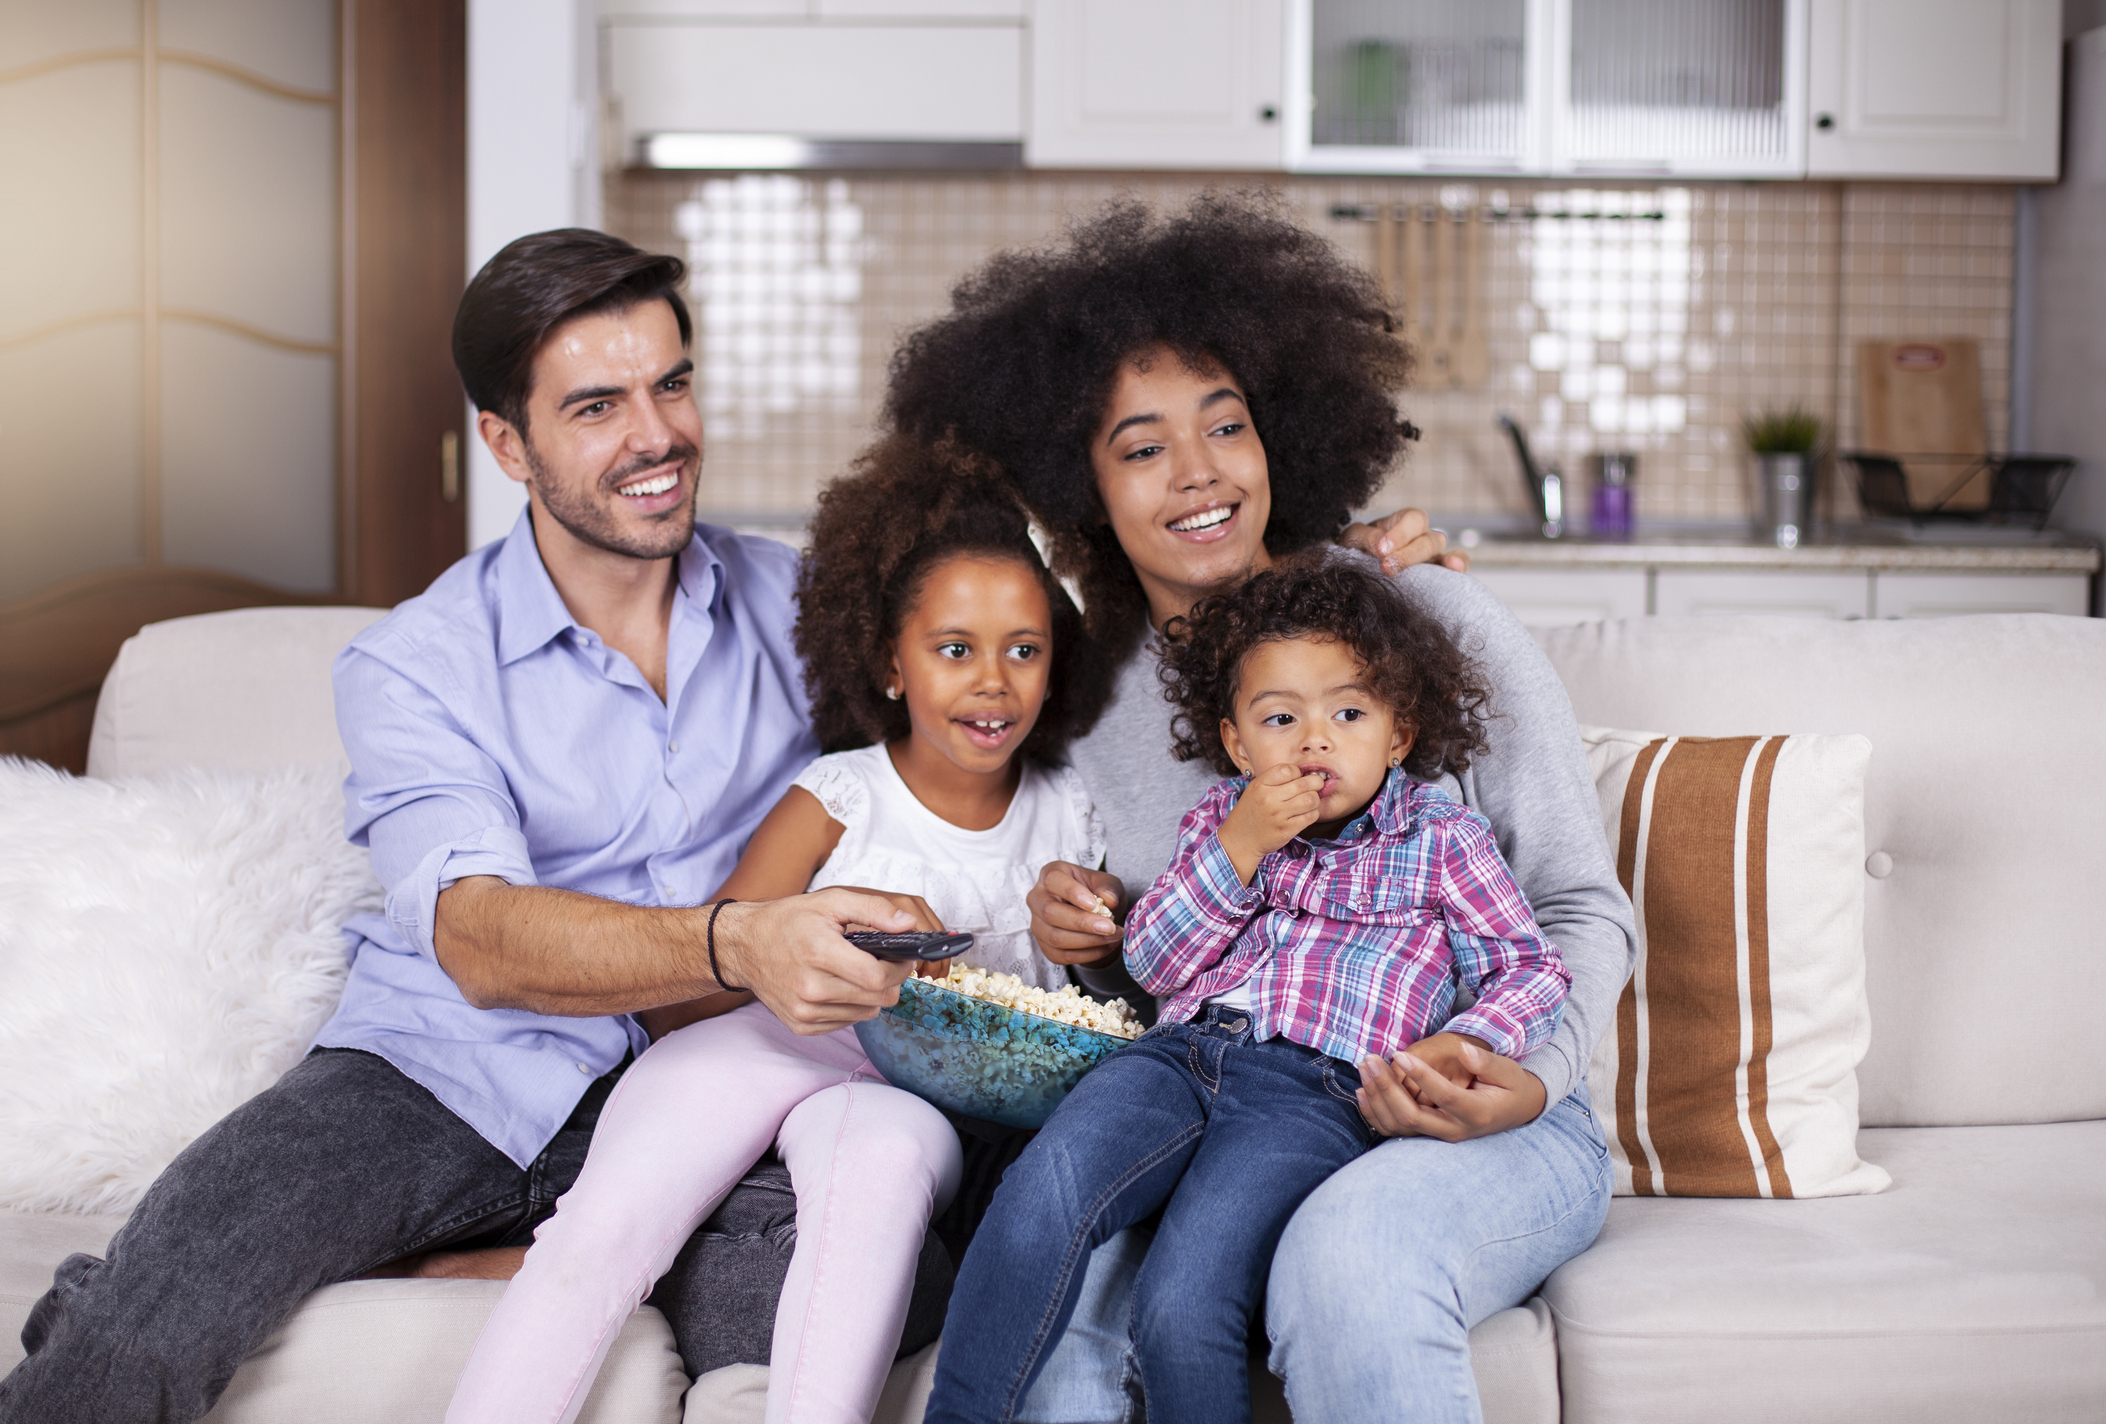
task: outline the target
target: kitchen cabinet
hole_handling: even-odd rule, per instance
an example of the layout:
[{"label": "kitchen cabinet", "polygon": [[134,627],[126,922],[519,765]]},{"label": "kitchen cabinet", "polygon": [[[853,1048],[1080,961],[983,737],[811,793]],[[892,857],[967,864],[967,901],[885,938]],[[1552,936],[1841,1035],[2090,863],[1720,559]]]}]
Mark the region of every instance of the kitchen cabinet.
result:
[{"label": "kitchen cabinet", "polygon": [[624,154],[635,154],[637,139],[656,133],[789,135],[818,140],[1017,143],[1023,131],[1023,29],[1017,23],[798,23],[679,21],[618,16],[605,25],[603,56],[612,95],[619,101]]},{"label": "kitchen cabinet", "polygon": [[1284,0],[1038,0],[1032,10],[1030,112],[1024,152],[1027,167],[1096,168],[1277,170],[1283,166]]},{"label": "kitchen cabinet", "polygon": [[1528,627],[1549,627],[1645,616],[1649,611],[1649,575],[1644,569],[1600,570],[1562,570],[1479,568],[1475,576]]},{"label": "kitchen cabinet", "polygon": [[1474,575],[1529,626],[1542,627],[1653,615],[1690,617],[1751,614],[1834,618],[1923,618],[2008,613],[2085,616],[2091,605],[2091,585],[2102,564],[2098,546],[2081,538],[2046,536],[2032,544],[1895,544],[1883,541],[1807,546],[1791,552],[1752,542],[1646,542],[1623,544],[1480,541],[1472,548]]},{"label": "kitchen cabinet", "polygon": [[1551,8],[1557,27],[1552,40],[1549,163],[1551,172],[1576,175],[1793,177],[1803,174],[1807,0],[1559,0]]},{"label": "kitchen cabinet", "polygon": [[1294,0],[1289,9],[1288,68],[1295,91],[1286,132],[1288,165],[1301,171],[1649,177],[1978,178],[2053,182],[2059,169],[2060,9],[2055,0],[1419,0],[1408,6],[1377,0]]},{"label": "kitchen cabinet", "polygon": [[2061,61],[2060,3],[2050,0],[1811,0],[1807,175],[1816,178],[1921,177],[2054,181],[2058,177]]},{"label": "kitchen cabinet", "polygon": [[1422,0],[1407,6],[1379,0],[1295,0],[1289,11],[1288,64],[1297,91],[1286,130],[1290,166],[1304,171],[1524,173],[1548,166],[1546,107],[1551,89],[1552,0]]},{"label": "kitchen cabinet", "polygon": [[2041,575],[1997,574],[1929,574],[1880,572],[1874,576],[1872,613],[1879,618],[1929,618],[1997,613],[2044,613],[2085,616],[2090,604],[2089,578],[2081,574]]},{"label": "kitchen cabinet", "polygon": [[1557,174],[1604,176],[1792,177],[1803,173],[1807,0],[1423,0],[1405,7],[1378,0],[1298,0],[1290,14],[1290,68],[1302,89],[1287,133],[1290,166],[1305,171]]},{"label": "kitchen cabinet", "polygon": [[1752,572],[1661,569],[1654,576],[1653,612],[1662,616],[1705,616],[1761,614],[1822,618],[1863,618],[1871,611],[1870,574],[1853,571],[1821,572],[1773,571]]}]

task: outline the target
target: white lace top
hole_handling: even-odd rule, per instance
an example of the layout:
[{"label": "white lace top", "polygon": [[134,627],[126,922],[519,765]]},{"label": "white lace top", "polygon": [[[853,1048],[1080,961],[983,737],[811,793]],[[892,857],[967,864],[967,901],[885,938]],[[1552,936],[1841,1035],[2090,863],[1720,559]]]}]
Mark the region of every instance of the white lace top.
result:
[{"label": "white lace top", "polygon": [[1102,865],[1106,846],[1102,824],[1079,774],[1072,769],[1047,769],[1025,760],[1018,788],[1003,819],[989,830],[971,831],[950,824],[925,807],[902,781],[883,745],[820,757],[795,778],[844,829],[839,843],[811,881],[810,889],[849,884],[921,896],[949,930],[974,933],[977,943],[964,959],[984,968],[1009,972],[1044,989],[1068,983],[1065,970],[1040,956],[1030,938],[1026,898],[1046,862],[1062,860],[1094,868]]}]

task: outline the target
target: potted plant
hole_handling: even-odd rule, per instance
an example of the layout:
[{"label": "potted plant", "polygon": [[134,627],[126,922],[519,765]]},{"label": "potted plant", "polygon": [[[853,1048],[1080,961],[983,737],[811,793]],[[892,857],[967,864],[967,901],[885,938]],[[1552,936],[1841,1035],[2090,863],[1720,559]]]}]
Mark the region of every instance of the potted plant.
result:
[{"label": "potted plant", "polygon": [[1754,462],[1756,488],[1751,505],[1755,535],[1782,548],[1793,548],[1812,535],[1815,506],[1816,455],[1824,432],[1821,419],[1796,402],[1784,410],[1770,410],[1744,418],[1741,430]]}]

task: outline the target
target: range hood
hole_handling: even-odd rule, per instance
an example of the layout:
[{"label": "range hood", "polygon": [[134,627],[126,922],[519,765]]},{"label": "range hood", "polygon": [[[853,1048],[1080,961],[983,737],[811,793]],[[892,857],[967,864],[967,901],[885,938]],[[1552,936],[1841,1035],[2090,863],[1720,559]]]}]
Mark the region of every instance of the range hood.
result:
[{"label": "range hood", "polygon": [[671,170],[741,170],[864,169],[978,171],[1022,168],[1022,143],[1015,141],[860,139],[816,139],[783,134],[672,132],[637,135],[634,161],[638,167]]}]

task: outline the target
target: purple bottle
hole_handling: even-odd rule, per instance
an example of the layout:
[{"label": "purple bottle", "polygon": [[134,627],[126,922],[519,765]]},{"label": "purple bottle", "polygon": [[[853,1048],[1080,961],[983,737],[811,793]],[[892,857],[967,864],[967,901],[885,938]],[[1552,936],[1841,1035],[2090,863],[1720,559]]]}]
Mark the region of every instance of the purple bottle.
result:
[{"label": "purple bottle", "polygon": [[1609,453],[1593,456],[1594,482],[1589,529],[1593,538],[1609,540],[1629,539],[1634,530],[1634,507],[1632,483],[1635,476],[1636,456],[1628,453]]}]

